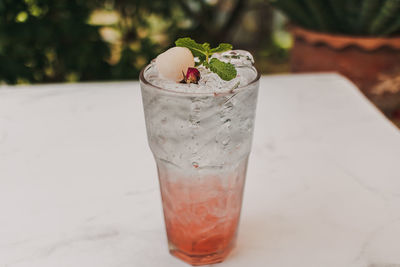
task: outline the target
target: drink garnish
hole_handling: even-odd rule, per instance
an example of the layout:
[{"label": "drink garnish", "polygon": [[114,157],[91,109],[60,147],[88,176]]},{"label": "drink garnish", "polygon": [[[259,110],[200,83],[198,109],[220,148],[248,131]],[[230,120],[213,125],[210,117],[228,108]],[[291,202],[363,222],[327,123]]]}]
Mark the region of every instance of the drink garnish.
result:
[{"label": "drink garnish", "polygon": [[159,55],[157,57],[155,61],[156,67],[160,75],[165,78],[174,81],[179,82],[185,77],[184,73],[187,72],[188,68],[192,68],[195,64],[193,55],[188,48],[180,47],[173,47]]},{"label": "drink garnish", "polygon": [[221,53],[232,49],[232,45],[227,43],[221,43],[215,48],[211,48],[209,43],[205,43],[201,44],[188,37],[180,38],[175,41],[176,47],[183,47],[187,48],[192,52],[193,56],[198,58],[200,60],[196,64],[196,66],[202,65],[218,75],[222,80],[229,81],[235,78],[237,74],[236,68],[232,64],[221,61],[216,58],[210,58],[215,53]]},{"label": "drink garnish", "polygon": [[200,78],[200,73],[198,69],[193,67],[189,67],[186,74],[184,72],[183,75],[184,76],[183,80],[179,81],[182,83],[193,83],[198,84],[198,82]]}]

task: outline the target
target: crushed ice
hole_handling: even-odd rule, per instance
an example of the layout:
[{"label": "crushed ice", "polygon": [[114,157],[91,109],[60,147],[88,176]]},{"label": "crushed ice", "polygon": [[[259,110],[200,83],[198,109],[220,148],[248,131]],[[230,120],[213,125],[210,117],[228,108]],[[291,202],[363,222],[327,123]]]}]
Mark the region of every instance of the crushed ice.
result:
[{"label": "crushed ice", "polygon": [[191,83],[189,84],[185,84],[177,83],[173,81],[161,78],[158,74],[153,61],[150,67],[145,73],[145,77],[151,84],[168,90],[187,93],[223,93],[232,91],[239,87],[245,86],[255,79],[257,75],[257,72],[253,66],[254,60],[252,56],[249,52],[242,50],[232,50],[222,53],[213,55],[212,57],[235,65],[237,72],[237,77],[229,81],[224,81],[216,74],[202,66],[198,67],[201,77],[198,84]]}]

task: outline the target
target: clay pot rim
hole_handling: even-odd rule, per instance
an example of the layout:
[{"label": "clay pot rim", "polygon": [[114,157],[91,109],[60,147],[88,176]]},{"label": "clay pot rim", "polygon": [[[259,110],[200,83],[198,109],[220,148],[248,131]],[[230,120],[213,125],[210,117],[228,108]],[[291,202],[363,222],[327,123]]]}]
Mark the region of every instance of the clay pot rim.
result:
[{"label": "clay pot rim", "polygon": [[378,49],[382,47],[390,47],[395,49],[400,50],[400,37],[367,37],[335,34],[324,33],[313,31],[296,26],[293,25],[289,28],[295,37],[300,38],[312,44],[325,44],[329,46],[334,49],[342,49],[351,46],[356,46],[361,48],[367,51],[372,51]]}]

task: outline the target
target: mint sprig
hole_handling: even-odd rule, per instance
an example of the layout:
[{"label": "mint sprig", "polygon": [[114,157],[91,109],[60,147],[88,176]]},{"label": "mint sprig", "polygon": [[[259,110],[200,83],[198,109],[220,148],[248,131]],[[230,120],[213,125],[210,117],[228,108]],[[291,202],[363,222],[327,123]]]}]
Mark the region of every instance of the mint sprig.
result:
[{"label": "mint sprig", "polygon": [[183,47],[190,49],[193,55],[199,59],[198,65],[202,65],[201,64],[215,73],[222,79],[227,81],[231,80],[236,77],[237,73],[236,69],[233,65],[229,63],[223,62],[215,58],[209,59],[215,53],[219,53],[227,51],[232,49],[232,44],[223,43],[219,44],[217,48],[211,48],[209,43],[200,44],[188,37],[180,38],[175,41],[176,46]]},{"label": "mint sprig", "polygon": [[230,50],[232,50],[232,45],[227,43],[221,43],[218,45],[219,46],[210,50],[211,53],[219,53],[224,52]]},{"label": "mint sprig", "polygon": [[221,79],[228,81],[236,77],[236,70],[234,66],[232,64],[223,62],[215,58],[212,58],[209,63],[204,62],[203,65],[208,68],[213,72],[220,76]]}]

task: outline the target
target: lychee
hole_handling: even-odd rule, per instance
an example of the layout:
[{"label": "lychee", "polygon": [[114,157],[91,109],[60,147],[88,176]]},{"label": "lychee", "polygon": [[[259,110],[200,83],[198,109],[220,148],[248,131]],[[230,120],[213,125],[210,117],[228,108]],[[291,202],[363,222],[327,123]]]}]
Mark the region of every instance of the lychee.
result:
[{"label": "lychee", "polygon": [[194,58],[191,52],[188,48],[182,47],[172,47],[163,53],[157,56],[156,61],[156,67],[160,75],[164,78],[179,82],[184,79],[184,73],[186,73],[189,68],[194,67],[195,63],[194,62]]}]

